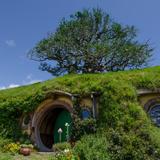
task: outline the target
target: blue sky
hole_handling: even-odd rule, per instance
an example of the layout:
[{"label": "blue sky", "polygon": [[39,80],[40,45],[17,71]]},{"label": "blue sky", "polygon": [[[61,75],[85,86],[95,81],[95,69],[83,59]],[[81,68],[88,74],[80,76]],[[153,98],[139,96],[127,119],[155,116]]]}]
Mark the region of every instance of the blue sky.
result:
[{"label": "blue sky", "polygon": [[69,17],[69,15],[77,11],[86,8],[90,8],[97,7],[101,8],[105,11],[110,14],[113,19],[123,24],[134,25],[138,28],[138,37],[139,41],[151,40],[150,41],[154,49],[155,47],[153,60],[151,65],[158,65],[160,60],[160,17],[159,19],[160,11],[160,0],[93,0],[0,0],[0,88],[11,87],[28,84],[33,82],[46,80],[52,78],[52,77],[49,73],[40,71],[38,68],[38,63],[34,61],[27,59],[26,53],[40,40],[47,35],[48,32],[54,31],[59,24],[60,20],[64,17]]}]

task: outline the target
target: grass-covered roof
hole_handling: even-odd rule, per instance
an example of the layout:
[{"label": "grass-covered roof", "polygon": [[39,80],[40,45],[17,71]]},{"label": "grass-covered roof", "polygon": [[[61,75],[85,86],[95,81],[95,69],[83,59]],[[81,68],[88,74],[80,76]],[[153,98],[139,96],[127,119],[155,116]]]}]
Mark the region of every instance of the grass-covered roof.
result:
[{"label": "grass-covered roof", "polygon": [[[0,91],[0,136],[7,138],[19,138],[20,134],[17,133],[17,129],[19,117],[24,113],[34,111],[37,106],[44,100],[46,94],[51,91],[60,90],[74,94],[78,94],[82,96],[90,94],[92,92],[101,92],[99,110],[99,118],[97,122],[98,126],[98,132],[101,132],[103,139],[105,136],[107,141],[106,148],[106,154],[114,160],[125,160],[152,159],[157,160],[160,156],[160,130],[152,124],[147,114],[139,104],[137,100],[137,89],[144,89],[142,88],[153,89],[160,88],[160,67],[153,67],[140,70],[118,72],[97,74],[68,75],[43,82],[26,86],[10,89]],[[82,139],[81,146],[84,142]],[[87,144],[83,145],[87,147]],[[83,149],[79,152],[83,152]]]}]

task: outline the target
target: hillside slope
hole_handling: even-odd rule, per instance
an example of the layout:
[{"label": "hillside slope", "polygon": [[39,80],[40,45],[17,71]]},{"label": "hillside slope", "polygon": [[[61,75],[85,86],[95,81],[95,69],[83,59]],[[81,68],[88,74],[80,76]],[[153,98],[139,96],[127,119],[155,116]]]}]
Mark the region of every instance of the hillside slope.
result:
[{"label": "hillside slope", "polygon": [[[156,160],[160,159],[160,130],[152,124],[146,113],[137,101],[137,89],[147,88],[152,89],[160,88],[160,67],[153,67],[141,70],[137,70],[111,73],[97,74],[69,75],[57,78],[37,84],[10,89],[0,91],[0,136],[4,138],[19,139],[21,135],[20,130],[18,132],[18,122],[19,118],[23,113],[27,113],[35,110],[39,103],[40,103],[44,100],[47,93],[51,91],[59,90],[75,94],[79,94],[80,96],[87,95],[94,91],[101,93],[100,99],[99,118],[97,121],[97,130],[96,134],[82,138],[80,142],[77,143],[77,147],[75,147],[75,151],[79,154],[82,159],[87,159],[89,152],[86,147],[90,148],[95,153],[100,156],[104,150],[107,156],[100,159],[129,160],[135,159],[136,160],[151,159]],[[99,140],[99,146],[95,149]],[[90,141],[94,139],[95,143]],[[97,156],[92,153],[92,156]]]}]

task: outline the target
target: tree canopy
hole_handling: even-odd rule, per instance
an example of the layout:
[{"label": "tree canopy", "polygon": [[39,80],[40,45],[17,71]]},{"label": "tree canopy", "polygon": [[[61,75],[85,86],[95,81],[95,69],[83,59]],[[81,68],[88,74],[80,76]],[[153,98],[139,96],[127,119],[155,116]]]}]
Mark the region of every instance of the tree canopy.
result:
[{"label": "tree canopy", "polygon": [[152,54],[152,49],[147,41],[142,43],[137,40],[137,31],[134,26],[122,25],[112,20],[108,14],[104,12],[100,9],[93,9],[91,10],[85,10],[77,12],[68,19],[63,18],[55,32],[51,33],[45,38],[38,42],[36,46],[29,52],[29,57],[33,60],[40,61],[40,68],[42,71],[46,71],[56,76],[73,73],[94,73],[101,72],[116,71],[128,69],[140,68],[146,66]]}]

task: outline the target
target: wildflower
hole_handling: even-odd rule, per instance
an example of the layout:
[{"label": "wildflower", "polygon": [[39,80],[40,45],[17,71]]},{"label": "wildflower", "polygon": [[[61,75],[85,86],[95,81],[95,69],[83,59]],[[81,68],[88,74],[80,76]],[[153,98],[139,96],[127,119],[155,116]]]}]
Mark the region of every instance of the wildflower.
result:
[{"label": "wildflower", "polygon": [[68,149],[65,149],[64,152],[67,153],[71,150]]}]

